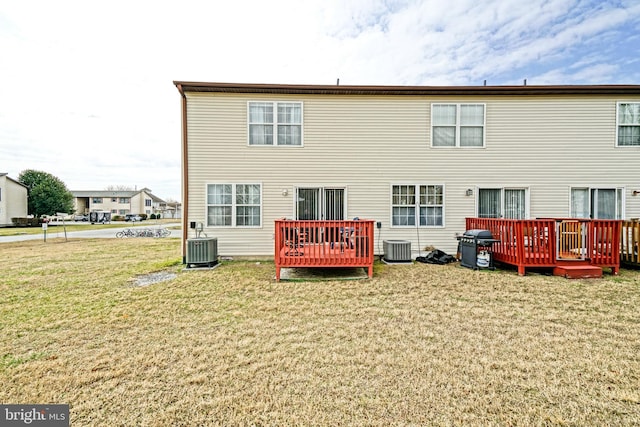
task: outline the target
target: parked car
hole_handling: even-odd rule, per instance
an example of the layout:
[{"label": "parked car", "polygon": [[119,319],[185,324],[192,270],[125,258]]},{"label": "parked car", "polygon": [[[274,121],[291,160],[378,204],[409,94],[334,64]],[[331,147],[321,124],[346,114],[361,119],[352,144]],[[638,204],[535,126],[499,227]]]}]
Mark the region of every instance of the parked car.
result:
[{"label": "parked car", "polygon": [[125,217],[125,221],[129,221],[136,222],[142,221],[143,218],[140,215],[136,214],[126,214]]},{"label": "parked car", "polygon": [[77,222],[85,222],[89,220],[88,215],[74,215],[73,220]]}]

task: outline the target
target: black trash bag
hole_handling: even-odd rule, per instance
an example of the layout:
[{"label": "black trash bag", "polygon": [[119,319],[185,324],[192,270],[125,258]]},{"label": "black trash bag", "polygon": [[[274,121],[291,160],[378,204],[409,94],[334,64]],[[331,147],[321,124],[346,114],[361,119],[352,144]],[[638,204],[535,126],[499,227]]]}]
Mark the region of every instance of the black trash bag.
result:
[{"label": "black trash bag", "polygon": [[421,256],[416,258],[416,262],[417,261],[425,263],[442,265],[457,261],[456,258],[448,254],[441,250],[435,249],[425,256]]}]

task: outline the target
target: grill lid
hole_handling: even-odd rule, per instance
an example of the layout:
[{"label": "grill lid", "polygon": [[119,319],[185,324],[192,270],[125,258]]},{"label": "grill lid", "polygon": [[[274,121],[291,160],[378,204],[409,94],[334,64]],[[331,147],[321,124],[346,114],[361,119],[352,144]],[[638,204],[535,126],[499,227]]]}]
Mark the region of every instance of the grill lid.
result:
[{"label": "grill lid", "polygon": [[467,230],[463,235],[464,237],[478,239],[488,240],[493,239],[493,236],[490,230],[476,229],[470,229],[472,230]]}]

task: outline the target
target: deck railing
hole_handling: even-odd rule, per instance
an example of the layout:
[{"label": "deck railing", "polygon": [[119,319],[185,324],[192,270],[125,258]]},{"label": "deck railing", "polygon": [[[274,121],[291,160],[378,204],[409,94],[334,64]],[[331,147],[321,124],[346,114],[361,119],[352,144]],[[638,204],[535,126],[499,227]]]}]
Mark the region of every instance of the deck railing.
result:
[{"label": "deck railing", "polygon": [[562,219],[531,219],[527,220],[480,218],[466,218],[466,229],[483,229],[490,230],[494,238],[501,241],[492,246],[494,260],[500,262],[517,266],[519,274],[524,275],[526,267],[554,267],[564,262],[579,261],[592,265],[612,268],[614,274],[618,272],[620,261],[620,240],[621,220]]},{"label": "deck railing", "polygon": [[372,278],[374,256],[373,252],[374,220],[288,220],[282,219],[275,221],[275,247],[274,256],[276,268],[276,279],[280,280],[280,268],[285,267],[362,267],[367,268],[368,276]]},{"label": "deck railing", "polygon": [[621,240],[621,261],[625,263],[640,264],[640,221],[636,219],[632,220],[623,221],[622,225]]}]

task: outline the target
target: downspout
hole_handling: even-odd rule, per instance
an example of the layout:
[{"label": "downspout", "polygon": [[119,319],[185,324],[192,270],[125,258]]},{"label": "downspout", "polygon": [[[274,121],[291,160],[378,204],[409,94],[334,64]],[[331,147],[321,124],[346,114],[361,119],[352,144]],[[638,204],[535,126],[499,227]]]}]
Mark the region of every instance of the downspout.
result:
[{"label": "downspout", "polygon": [[177,88],[182,98],[182,149],[181,153],[182,159],[182,199],[183,203],[182,218],[182,260],[183,264],[186,264],[186,246],[188,234],[188,221],[189,211],[188,170],[188,156],[187,119],[187,100],[181,84],[176,84]]}]

